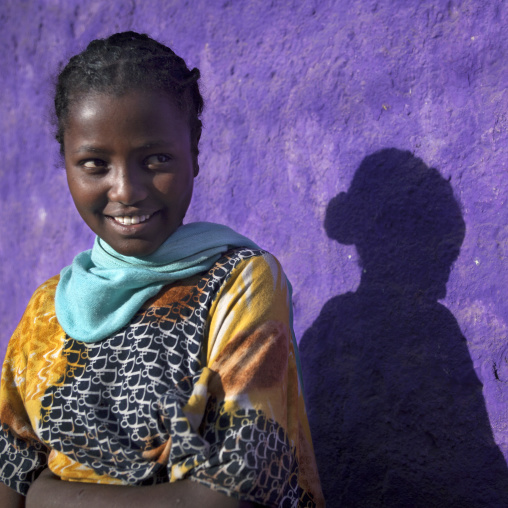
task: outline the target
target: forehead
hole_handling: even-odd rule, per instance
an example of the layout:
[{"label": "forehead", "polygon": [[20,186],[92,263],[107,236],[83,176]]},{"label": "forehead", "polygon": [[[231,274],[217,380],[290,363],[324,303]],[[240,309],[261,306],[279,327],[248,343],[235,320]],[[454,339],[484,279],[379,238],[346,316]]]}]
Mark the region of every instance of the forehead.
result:
[{"label": "forehead", "polygon": [[64,136],[66,144],[83,140],[103,142],[120,138],[128,139],[132,141],[156,138],[168,138],[184,141],[190,137],[190,129],[188,117],[168,95],[161,92],[153,91],[134,90],[120,95],[107,93],[93,93],[82,95],[74,100],[69,109]]}]

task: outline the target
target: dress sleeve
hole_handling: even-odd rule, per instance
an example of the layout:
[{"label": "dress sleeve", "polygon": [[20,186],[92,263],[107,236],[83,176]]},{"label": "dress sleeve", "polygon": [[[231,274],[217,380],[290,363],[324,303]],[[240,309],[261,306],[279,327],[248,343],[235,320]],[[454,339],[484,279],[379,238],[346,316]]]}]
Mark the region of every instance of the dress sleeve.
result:
[{"label": "dress sleeve", "polygon": [[[3,365],[0,389],[0,481],[25,496],[30,485],[47,464],[48,449],[38,438],[33,427],[35,420],[31,421],[29,414],[30,410],[30,396],[26,394],[30,389],[27,382],[31,350],[29,346],[32,333],[39,325],[37,317],[38,304],[44,299],[46,287],[41,286],[33,296],[22,318],[9,343]],[[39,385],[44,384],[44,379],[35,378],[32,382]]]},{"label": "dress sleeve", "polygon": [[286,278],[277,260],[268,253],[241,262],[234,269],[219,291],[211,307],[207,322],[207,366],[196,380],[183,412],[201,437],[194,443],[200,451],[177,461],[177,449],[185,457],[185,445],[189,446],[190,442],[179,444],[175,438],[172,444],[171,479],[186,477],[233,497],[258,503],[265,506],[304,507],[323,506],[321,493],[298,372],[297,352],[292,340],[290,289]]}]

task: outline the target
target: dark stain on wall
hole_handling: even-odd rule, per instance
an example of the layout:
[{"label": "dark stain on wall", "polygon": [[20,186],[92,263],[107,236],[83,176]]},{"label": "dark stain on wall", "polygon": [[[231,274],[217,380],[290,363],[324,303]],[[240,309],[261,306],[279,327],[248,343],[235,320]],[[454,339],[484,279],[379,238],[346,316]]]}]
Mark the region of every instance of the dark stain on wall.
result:
[{"label": "dark stain on wall", "polygon": [[465,339],[452,313],[437,300],[446,297],[446,286],[452,265],[458,257],[465,234],[465,225],[450,182],[409,152],[391,148],[379,151],[365,158],[357,170],[347,193],[341,193],[329,202],[324,226],[328,236],[343,244],[355,244],[363,271],[357,291],[336,296],[325,304],[319,316],[302,338],[300,348],[310,423],[324,490],[328,507],[508,507],[508,470],[502,454],[494,441],[482,393],[482,385],[475,372]]}]

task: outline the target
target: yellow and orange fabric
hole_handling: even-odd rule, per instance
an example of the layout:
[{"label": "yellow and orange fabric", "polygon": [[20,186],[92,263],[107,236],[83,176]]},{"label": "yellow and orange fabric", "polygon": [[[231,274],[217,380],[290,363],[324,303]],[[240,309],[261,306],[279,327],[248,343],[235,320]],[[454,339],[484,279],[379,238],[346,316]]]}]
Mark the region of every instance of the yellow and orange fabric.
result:
[{"label": "yellow and orange fabric", "polygon": [[234,497],[268,506],[311,507],[324,505],[318,477],[297,366],[297,355],[291,339],[290,294],[285,276],[276,258],[262,250],[242,248],[229,251],[208,271],[167,286],[141,308],[127,325],[103,341],[87,344],[68,338],[55,317],[54,298],[58,277],[50,279],[35,292],[11,340],[4,363],[0,393],[0,480],[23,494],[43,467],[48,467],[64,480],[129,485],[144,485],[188,478]]}]

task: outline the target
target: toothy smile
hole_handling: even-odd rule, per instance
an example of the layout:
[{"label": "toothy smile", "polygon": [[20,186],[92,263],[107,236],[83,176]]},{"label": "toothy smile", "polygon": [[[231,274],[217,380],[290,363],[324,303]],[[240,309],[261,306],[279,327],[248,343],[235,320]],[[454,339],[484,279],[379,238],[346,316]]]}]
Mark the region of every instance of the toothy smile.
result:
[{"label": "toothy smile", "polygon": [[139,224],[144,222],[148,220],[151,216],[152,215],[142,215],[138,216],[119,216],[113,217],[114,220],[119,223],[123,225],[128,225]]}]

